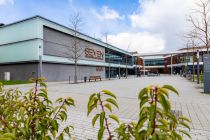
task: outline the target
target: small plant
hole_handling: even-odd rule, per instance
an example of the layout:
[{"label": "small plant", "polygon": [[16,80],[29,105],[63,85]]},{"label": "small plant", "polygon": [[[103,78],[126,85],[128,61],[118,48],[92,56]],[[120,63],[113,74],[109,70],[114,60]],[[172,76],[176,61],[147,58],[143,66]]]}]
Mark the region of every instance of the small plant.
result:
[{"label": "small plant", "polygon": [[191,130],[190,129],[188,122],[190,122],[190,120],[183,116],[179,116],[178,119],[171,111],[171,107],[169,99],[169,91],[171,91],[179,95],[176,89],[171,86],[167,85],[162,86],[164,87],[152,86],[142,89],[139,94],[140,106],[139,120],[136,126],[135,131],[135,138],[138,139],[144,140],[157,139],[170,139],[174,140],[178,139],[178,140],[182,139],[182,134],[186,135],[191,138],[189,134],[186,130],[187,129]]},{"label": "small plant", "polygon": [[108,119],[111,119],[119,123],[119,120],[117,116],[113,114],[112,113],[113,107],[111,106],[116,106],[114,107],[118,108],[118,105],[116,101],[116,96],[111,92],[107,90],[103,90],[102,92],[92,94],[89,99],[88,106],[87,105],[88,111],[87,115],[89,116],[90,113],[95,109],[95,110],[99,108],[99,112],[93,117],[92,122],[92,126],[94,127],[97,120],[99,119],[100,125],[100,127],[98,133],[98,140],[101,140],[104,134],[104,130],[106,129],[108,133],[108,140],[112,140],[114,136],[111,131],[110,128],[110,124],[111,124]]},{"label": "small plant", "polygon": [[136,127],[136,122],[132,122],[128,124],[124,123],[121,123],[118,128],[115,129],[115,133],[117,134],[117,139],[120,140],[130,140],[135,139],[135,134],[134,134]]},{"label": "small plant", "polygon": [[[48,97],[47,87],[42,78],[35,78],[31,80],[35,83],[35,87],[31,89],[27,92],[23,94],[20,90],[16,89],[7,89],[9,90],[4,89],[2,84],[0,84],[0,140],[10,139],[33,140],[49,140],[54,139],[63,140],[66,133],[71,139],[71,135],[69,130],[73,126],[68,126],[59,133],[60,129],[59,123],[66,121],[67,117],[67,107],[75,106],[74,101],[71,97],[65,98],[61,98],[57,99],[56,103],[58,104],[57,106],[53,105],[52,101]],[[39,83],[42,86],[39,89]]]}]

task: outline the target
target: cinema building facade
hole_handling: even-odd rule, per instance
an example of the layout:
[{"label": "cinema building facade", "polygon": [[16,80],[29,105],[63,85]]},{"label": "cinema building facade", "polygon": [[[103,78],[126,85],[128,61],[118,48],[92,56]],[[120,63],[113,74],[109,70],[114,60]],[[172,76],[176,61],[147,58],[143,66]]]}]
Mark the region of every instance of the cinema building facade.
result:
[{"label": "cinema building facade", "polygon": [[[74,63],[71,57],[72,53],[70,48],[73,46],[74,32],[73,30],[69,28],[42,17],[36,16],[27,19],[6,25],[0,27],[0,80],[3,80],[5,76],[5,73],[9,73],[11,80],[27,80],[31,77],[40,77],[38,76],[46,77],[50,81],[64,81],[69,80],[69,76],[73,81],[74,73]],[[78,68],[77,75],[78,79],[83,79],[84,77],[95,76],[100,76],[103,78],[112,77],[116,77],[116,75],[122,75],[126,73],[126,68],[129,74],[133,72],[134,62],[132,54],[126,51],[81,33],[77,37],[79,43],[78,45],[81,49],[81,56],[78,60]]]}]

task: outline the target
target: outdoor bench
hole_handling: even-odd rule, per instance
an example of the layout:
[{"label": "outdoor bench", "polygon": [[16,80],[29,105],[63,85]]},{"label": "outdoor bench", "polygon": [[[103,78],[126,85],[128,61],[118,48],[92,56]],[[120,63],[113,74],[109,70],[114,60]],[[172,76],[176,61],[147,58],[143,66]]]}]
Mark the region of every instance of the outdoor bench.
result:
[{"label": "outdoor bench", "polygon": [[95,82],[98,78],[101,82],[101,76],[90,76],[89,79],[89,83],[91,79],[92,80],[95,80]]}]

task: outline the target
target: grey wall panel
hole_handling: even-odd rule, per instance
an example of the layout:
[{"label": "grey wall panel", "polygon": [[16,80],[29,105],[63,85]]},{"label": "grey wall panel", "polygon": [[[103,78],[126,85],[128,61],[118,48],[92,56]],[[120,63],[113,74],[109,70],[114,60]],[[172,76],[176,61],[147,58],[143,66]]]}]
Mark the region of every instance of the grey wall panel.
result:
[{"label": "grey wall panel", "polygon": [[29,80],[32,76],[37,77],[38,64],[36,63],[27,63],[25,64],[10,64],[0,65],[0,80],[3,80],[4,78],[4,72],[10,72],[11,81],[12,80]]},{"label": "grey wall panel", "polygon": [[[47,81],[68,81],[70,75],[72,81],[74,78],[74,65],[57,64],[47,63],[43,63],[43,77],[47,78]],[[102,76],[100,77],[105,78],[105,70],[103,67],[103,71],[96,71],[96,67],[88,66],[78,66],[78,74],[77,72],[78,80],[80,80],[84,78],[84,76],[90,77],[88,76]]]},{"label": "grey wall panel", "polygon": [[[73,54],[71,50],[73,45],[73,37],[67,34],[54,30],[50,28],[44,27],[44,54],[46,55],[50,55],[62,57],[68,57],[72,55]],[[83,40],[79,40],[78,42],[79,46],[78,48],[81,48],[82,57],[81,55],[80,59],[96,61],[100,61],[105,62],[105,48],[100,46]],[[102,60],[91,58],[86,57],[85,52],[85,48],[90,48],[96,50],[94,51],[99,51],[103,53],[104,55],[103,59]]]}]

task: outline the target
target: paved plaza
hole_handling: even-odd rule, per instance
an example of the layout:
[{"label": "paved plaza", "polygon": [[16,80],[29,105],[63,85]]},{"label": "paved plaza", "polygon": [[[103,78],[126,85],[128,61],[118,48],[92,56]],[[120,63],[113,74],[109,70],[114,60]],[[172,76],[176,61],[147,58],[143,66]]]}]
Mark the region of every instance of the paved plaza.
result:
[{"label": "paved plaza", "polygon": [[[49,97],[53,100],[59,97],[63,97],[70,96],[75,99],[76,103],[76,108],[70,108],[69,114],[69,118],[68,122],[74,125],[75,129],[72,133],[76,139],[96,139],[97,133],[97,127],[93,129],[91,125],[91,117],[89,118],[86,117],[87,108],[87,104],[90,94],[106,89],[111,91],[116,94],[118,98],[119,110],[115,110],[115,113],[119,116],[120,120],[128,121],[136,120],[138,116],[139,110],[138,99],[137,99],[139,91],[143,88],[150,85],[160,85],[168,84],[172,85],[179,91],[180,95],[171,94],[170,98],[172,102],[172,109],[181,113],[185,116],[191,119],[192,122],[191,127],[192,128],[191,133],[193,139],[204,140],[210,140],[210,95],[201,93],[203,92],[199,85],[191,82],[182,77],[178,76],[161,76],[157,77],[142,77],[138,78],[118,79],[108,80],[96,82],[91,82],[76,84],[68,84],[68,82],[48,83]],[[31,85],[18,85],[22,90],[26,90],[32,87]],[[16,85],[11,87],[17,87]]]}]

